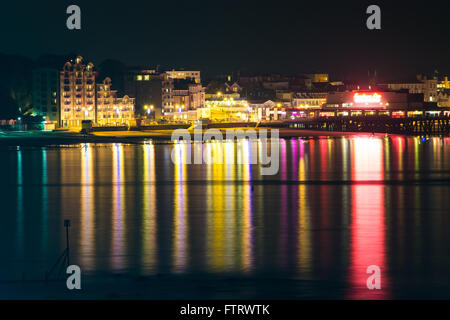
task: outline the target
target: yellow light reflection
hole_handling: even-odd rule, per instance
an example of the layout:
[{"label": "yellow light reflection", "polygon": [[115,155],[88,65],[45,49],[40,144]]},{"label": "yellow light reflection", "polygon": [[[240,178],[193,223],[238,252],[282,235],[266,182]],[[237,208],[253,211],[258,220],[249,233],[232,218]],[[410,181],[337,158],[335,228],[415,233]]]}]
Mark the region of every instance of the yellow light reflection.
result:
[{"label": "yellow light reflection", "polygon": [[[252,178],[251,167],[251,140],[242,139],[235,142],[227,142],[220,144],[212,142],[204,145],[207,153],[211,147],[213,154],[224,155],[225,164],[215,163],[206,165],[206,177],[208,182],[206,188],[206,206],[207,210],[206,223],[207,227],[206,254],[207,268],[212,272],[238,271],[249,272],[253,269],[253,230],[252,187],[251,182]],[[239,181],[239,183],[225,183],[225,181]],[[235,160],[245,164],[235,164]]]},{"label": "yellow light reflection", "polygon": [[[224,218],[224,225],[227,230],[224,234],[224,238],[223,240],[225,249],[224,256],[225,262],[224,269],[230,270],[234,268],[236,264],[236,260],[240,257],[234,253],[236,239],[238,235],[235,231],[236,219],[236,201],[232,201],[233,197],[236,193],[236,183],[227,183],[225,186],[225,197],[230,200],[224,201],[225,208],[223,212]],[[235,141],[224,141],[223,146],[225,150],[224,154],[225,158],[223,169],[225,170],[225,181],[236,181],[235,148]]]},{"label": "yellow light reflection", "polygon": [[414,177],[415,179],[419,179],[420,176],[419,171],[420,164],[419,153],[419,149],[420,139],[419,137],[415,137],[413,138],[414,148]]},{"label": "yellow light reflection", "polygon": [[181,273],[185,271],[187,266],[187,260],[189,247],[188,246],[188,222],[187,211],[188,213],[187,204],[187,194],[185,181],[187,180],[186,164],[188,159],[190,144],[184,143],[179,143],[175,145],[174,144],[176,159],[174,166],[174,212],[173,221],[174,225],[173,244],[173,267],[175,273]]},{"label": "yellow light reflection", "polygon": [[208,244],[207,257],[207,263],[210,269],[214,272],[220,272],[225,270],[225,258],[226,254],[225,249],[225,231],[226,227],[225,204],[225,190],[223,182],[224,178],[224,165],[217,161],[218,160],[217,155],[219,152],[220,144],[212,142],[210,143],[206,143],[205,146],[211,148],[213,154],[214,162],[207,165],[207,180],[209,181],[207,189],[207,205],[208,209],[207,222],[208,227],[207,234]]},{"label": "yellow light reflection", "polygon": [[141,266],[144,274],[152,274],[156,273],[157,261],[157,243],[156,196],[155,155],[154,144],[145,144],[143,147],[143,160],[144,178],[142,191],[143,209],[142,234],[142,252],[141,254],[143,262]]},{"label": "yellow light reflection", "polygon": [[[307,192],[307,187],[304,183],[300,183],[299,186],[298,209],[299,220],[298,253],[298,268],[301,275],[305,277],[309,277],[312,270],[311,234],[311,224],[310,209]],[[308,169],[308,156],[305,150],[305,141],[301,140],[299,147],[299,161],[298,180],[302,182],[306,181],[308,179],[307,175]]]},{"label": "yellow light reflection", "polygon": [[124,268],[126,260],[124,256],[125,252],[125,235],[124,237],[125,227],[124,211],[125,205],[124,162],[123,144],[115,144],[113,147],[113,201],[112,228],[112,266],[114,270],[120,270]]},{"label": "yellow light reflection", "polygon": [[251,180],[252,182],[251,167],[251,158],[252,142],[249,140],[243,140],[243,155],[246,160],[242,166],[243,168],[243,181],[246,182],[243,186],[242,199],[243,214],[242,221],[243,225],[242,230],[242,271],[249,272],[253,269],[253,250],[254,252],[253,243],[253,227],[252,223],[253,217],[252,194],[252,187]]},{"label": "yellow light reflection", "polygon": [[94,181],[93,168],[93,149],[87,144],[80,149],[81,153],[81,218],[80,255],[80,259],[83,269],[90,270],[94,268],[94,263],[95,250],[94,241],[95,241],[94,234],[95,224],[94,215],[94,189],[93,185]]}]

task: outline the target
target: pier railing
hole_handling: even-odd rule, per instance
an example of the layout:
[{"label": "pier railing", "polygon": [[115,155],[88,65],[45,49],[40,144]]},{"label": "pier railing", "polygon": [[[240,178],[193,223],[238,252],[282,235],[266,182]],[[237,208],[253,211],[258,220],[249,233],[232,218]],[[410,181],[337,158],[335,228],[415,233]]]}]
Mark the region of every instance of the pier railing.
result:
[{"label": "pier railing", "polygon": [[387,116],[356,116],[352,117],[326,117],[307,119],[298,119],[283,122],[277,126],[302,129],[331,131],[350,132],[367,132],[388,133],[411,134],[421,134],[425,135],[432,134],[450,134],[450,117],[446,116],[434,117],[429,117],[425,116],[419,117],[392,118]]}]

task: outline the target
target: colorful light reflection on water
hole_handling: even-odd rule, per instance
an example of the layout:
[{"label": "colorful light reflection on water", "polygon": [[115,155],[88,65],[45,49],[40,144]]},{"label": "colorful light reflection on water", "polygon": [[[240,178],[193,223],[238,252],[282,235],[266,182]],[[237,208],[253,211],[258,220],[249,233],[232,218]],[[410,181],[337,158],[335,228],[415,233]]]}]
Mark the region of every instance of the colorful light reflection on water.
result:
[{"label": "colorful light reflection on water", "polygon": [[[147,276],[165,274],[189,277],[194,274],[220,278],[235,277],[245,280],[245,290],[269,298],[297,298],[308,297],[380,299],[400,297],[414,297],[433,292],[439,296],[450,297],[450,244],[448,232],[450,225],[450,138],[388,137],[361,136],[311,139],[282,139],[280,145],[280,170],[276,176],[261,176],[259,165],[251,164],[252,142],[247,140],[209,143],[202,145],[181,144],[100,145],[88,144],[70,148],[15,149],[2,152],[1,168],[4,203],[2,230],[0,234],[2,265],[0,269],[0,280],[18,279],[25,272],[32,278],[38,278],[64,247],[63,219],[72,219],[72,261],[79,264],[88,275],[116,273]],[[173,147],[181,160],[198,148],[212,154],[217,164],[173,164],[170,155]],[[382,272],[382,290],[367,290],[368,265],[378,265]],[[237,158],[246,164],[236,164]],[[273,289],[259,290],[268,286]]]}]

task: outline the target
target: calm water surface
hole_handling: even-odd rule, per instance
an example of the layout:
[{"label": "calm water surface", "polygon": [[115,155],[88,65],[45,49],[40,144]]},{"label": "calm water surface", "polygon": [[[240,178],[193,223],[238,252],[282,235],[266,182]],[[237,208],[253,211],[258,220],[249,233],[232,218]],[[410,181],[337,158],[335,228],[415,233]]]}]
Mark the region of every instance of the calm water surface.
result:
[{"label": "calm water surface", "polygon": [[[91,297],[103,298],[110,294],[109,282],[114,281],[115,290],[128,293],[130,298],[342,298],[450,298],[450,138],[388,137],[353,136],[348,137],[280,140],[280,170],[276,176],[261,176],[259,165],[232,163],[231,158],[250,159],[250,141],[207,143],[201,148],[212,150],[214,157],[223,159],[224,164],[174,165],[171,160],[173,145],[144,142],[140,144],[94,144],[37,148],[12,148],[0,150],[1,204],[0,245],[0,295],[8,298],[8,292],[36,295],[36,284],[29,288],[26,283],[31,280],[41,280],[65,247],[64,219],[71,219],[71,263],[79,265],[88,284],[84,291]],[[382,290],[366,289],[366,267],[377,264],[381,270]],[[194,145],[177,145],[177,154],[183,158]],[[51,293],[58,298],[58,290]]]}]

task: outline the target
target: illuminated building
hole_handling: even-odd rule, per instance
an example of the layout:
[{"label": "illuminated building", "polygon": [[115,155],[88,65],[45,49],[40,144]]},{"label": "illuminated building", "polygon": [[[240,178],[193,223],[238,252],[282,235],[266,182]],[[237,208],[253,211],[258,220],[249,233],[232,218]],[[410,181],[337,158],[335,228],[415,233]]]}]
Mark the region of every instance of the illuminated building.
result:
[{"label": "illuminated building", "polygon": [[130,126],[135,124],[134,119],[134,99],[127,96],[120,98],[117,97],[117,90],[111,90],[111,78],[106,78],[101,84],[97,84],[97,119],[96,123],[100,126],[112,126],[123,125]]},{"label": "illuminated building", "polygon": [[243,88],[236,82],[233,83],[229,82],[225,82],[226,92],[230,92],[239,93],[241,92]]},{"label": "illuminated building", "polygon": [[60,74],[60,89],[61,93],[60,114],[60,126],[66,128],[80,128],[83,120],[90,120],[95,125],[103,126],[110,125],[132,125],[134,120],[134,99],[128,97],[118,98],[116,90],[111,90],[111,80],[107,77],[102,84],[95,85],[96,76],[93,63],[83,64],[83,58],[78,56],[74,63],[67,62]]},{"label": "illuminated building", "polygon": [[200,71],[181,71],[171,70],[173,71],[169,71],[165,72],[167,78],[172,79],[185,79],[183,80],[189,79],[193,79],[195,83],[200,84],[201,82],[201,80]]},{"label": "illuminated building", "polygon": [[165,118],[173,118],[175,113],[180,113],[205,107],[205,89],[198,81],[196,78],[188,78],[184,79],[172,78],[170,74],[168,73],[163,75],[162,88],[162,101]]},{"label": "illuminated building", "polygon": [[287,115],[287,110],[291,110],[291,103],[287,102],[267,100],[268,101],[251,101],[249,105],[252,110],[254,117],[256,121],[268,121],[275,120],[273,121],[285,119]]},{"label": "illuminated building", "polygon": [[253,114],[253,110],[245,99],[235,99],[231,97],[227,98],[222,98],[210,99],[206,101],[206,107],[203,112],[202,117],[208,118],[212,120],[219,121],[247,121],[251,120]]},{"label": "illuminated building", "polygon": [[329,92],[326,104],[324,104],[322,110],[317,114],[320,116],[360,116],[365,115],[408,116],[424,115],[422,114],[432,115],[436,115],[437,103],[423,102],[423,94],[414,94],[402,91],[391,91],[353,90],[355,91],[335,92]]},{"label": "illuminated building", "polygon": [[312,82],[320,83],[321,82],[327,82],[329,81],[329,77],[328,74],[320,74],[316,73],[318,74],[305,74],[306,77],[310,78]]},{"label": "illuminated building", "polygon": [[327,101],[324,105],[324,109],[369,110],[376,110],[402,108],[408,108],[408,92],[382,92],[366,90],[367,91],[359,90],[353,90],[355,91],[334,92],[330,92],[327,97]]},{"label": "illuminated building", "polygon": [[49,68],[37,68],[32,71],[32,105],[34,114],[41,116],[45,119],[46,127],[50,124],[53,129],[57,124],[59,119],[58,108],[60,93],[59,84],[59,72],[57,69]]},{"label": "illuminated building", "polygon": [[224,93],[220,91],[219,91],[215,93],[205,93],[205,97],[206,101],[209,100],[219,100],[226,99],[230,100],[231,99],[235,100],[239,100],[241,97],[239,93]]},{"label": "illuminated building", "polygon": [[295,94],[292,100],[292,107],[302,109],[317,109],[321,108],[324,103],[326,103],[327,93],[323,93],[306,92],[302,93],[299,93]]},{"label": "illuminated building", "polygon": [[74,63],[70,62],[66,62],[63,69],[60,74],[61,107],[60,114],[60,125],[63,127],[81,127],[82,120],[90,120],[95,123],[96,114],[95,109],[95,73],[93,69],[94,66],[91,62],[86,65],[83,64],[82,57],[78,56]]},{"label": "illuminated building", "polygon": [[438,92],[437,103],[439,107],[450,107],[450,89]]},{"label": "illuminated building", "polygon": [[205,115],[203,108],[198,108],[200,109],[192,110],[188,110],[184,111],[180,110],[181,111],[166,114],[165,117],[166,119],[171,120],[176,122],[180,122],[193,121],[199,120],[203,118],[210,118],[208,117],[203,117],[203,115]]},{"label": "illuminated building", "polygon": [[445,76],[442,80],[438,81],[437,86],[438,95],[437,98],[437,102],[439,107],[450,107],[450,81],[449,81],[447,76]]},{"label": "illuminated building", "polygon": [[437,85],[437,89],[439,93],[439,91],[450,90],[450,82],[447,76],[445,76],[443,80],[438,81]]}]

